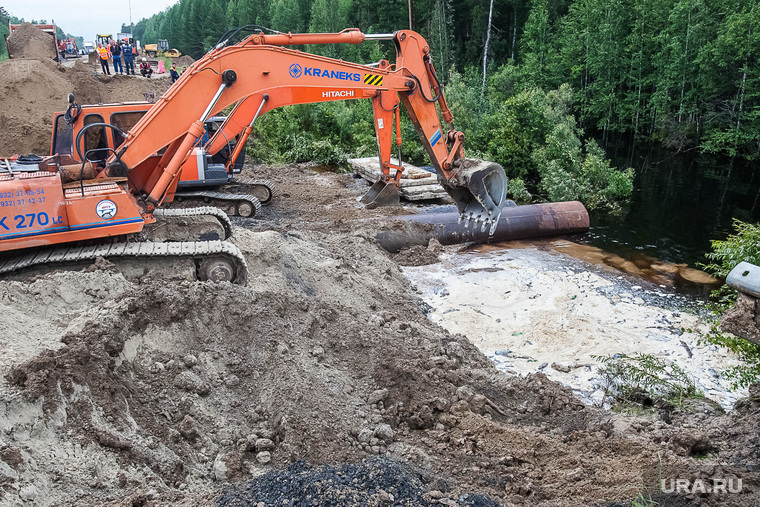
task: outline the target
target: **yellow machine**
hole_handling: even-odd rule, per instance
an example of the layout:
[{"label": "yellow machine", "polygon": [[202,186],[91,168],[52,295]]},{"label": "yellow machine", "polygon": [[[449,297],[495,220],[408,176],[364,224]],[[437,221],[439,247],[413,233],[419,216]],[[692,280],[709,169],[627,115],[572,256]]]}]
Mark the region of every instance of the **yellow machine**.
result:
[{"label": "yellow machine", "polygon": [[161,56],[165,56],[173,58],[181,57],[181,52],[175,48],[169,48],[169,44],[167,39],[158,39],[158,44],[145,44],[143,50],[145,54],[152,57]]}]

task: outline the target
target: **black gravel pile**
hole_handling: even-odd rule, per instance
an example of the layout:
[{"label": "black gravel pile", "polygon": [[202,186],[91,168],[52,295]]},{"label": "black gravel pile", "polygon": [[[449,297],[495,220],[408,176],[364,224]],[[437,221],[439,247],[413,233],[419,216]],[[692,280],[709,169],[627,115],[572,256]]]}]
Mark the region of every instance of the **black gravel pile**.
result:
[{"label": "black gravel pile", "polygon": [[[309,467],[302,461],[296,462],[285,470],[273,470],[248,482],[225,491],[218,500],[218,507],[231,507],[256,505],[297,507],[302,506],[345,506],[350,505],[373,506],[416,506],[441,505],[437,500],[425,496],[427,490],[419,477],[408,469],[404,464],[384,457],[376,457],[364,461],[360,464],[344,464],[338,467],[332,466]],[[463,507],[499,507],[498,503],[482,495],[468,494],[461,496],[456,503]]]}]

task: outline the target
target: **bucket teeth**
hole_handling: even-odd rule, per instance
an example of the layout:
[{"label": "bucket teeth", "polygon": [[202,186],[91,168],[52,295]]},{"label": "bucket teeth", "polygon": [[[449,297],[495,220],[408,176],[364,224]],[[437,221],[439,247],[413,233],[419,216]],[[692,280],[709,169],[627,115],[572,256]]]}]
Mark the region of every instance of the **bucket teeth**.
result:
[{"label": "bucket teeth", "polygon": [[507,186],[507,179],[503,168],[495,163],[481,161],[463,170],[460,182],[455,185],[443,185],[455,201],[460,212],[459,224],[464,223],[464,227],[468,228],[471,222],[475,222],[475,228],[479,225],[482,232],[488,231],[490,236],[495,232],[501,213],[501,209],[505,202]]},{"label": "bucket teeth", "polygon": [[474,213],[470,211],[468,215],[466,212],[461,215],[463,218],[464,222],[464,226],[465,228],[469,228],[469,226],[473,218]]},{"label": "bucket teeth", "polygon": [[463,225],[464,228],[468,228],[472,223],[476,229],[479,222],[480,224],[480,231],[484,233],[487,229],[489,235],[493,235],[498,225],[498,222],[501,214],[501,210],[499,210],[494,217],[492,211],[486,218],[481,215],[476,215],[472,212],[467,213],[467,212],[460,213],[458,219],[458,223]]}]

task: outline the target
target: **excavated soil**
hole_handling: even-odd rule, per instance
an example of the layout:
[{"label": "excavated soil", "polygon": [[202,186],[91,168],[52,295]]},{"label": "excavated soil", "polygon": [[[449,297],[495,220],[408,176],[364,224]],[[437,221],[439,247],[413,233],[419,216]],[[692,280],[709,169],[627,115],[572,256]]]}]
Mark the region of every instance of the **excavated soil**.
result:
[{"label": "excavated soil", "polygon": [[[51,134],[54,113],[66,111],[68,94],[73,93],[77,102],[81,104],[90,104],[129,101],[141,101],[151,97],[158,98],[167,90],[171,83],[169,79],[147,79],[137,76],[116,75],[110,76],[101,74],[100,66],[85,64],[83,59],[76,59],[72,67],[61,65],[50,59],[39,57],[39,48],[33,48],[26,52],[32,56],[9,59],[0,64],[0,89],[3,95],[0,122],[4,128],[0,130],[0,156],[34,153],[40,155],[49,154]],[[30,32],[49,38],[49,35],[28,24]],[[12,35],[27,33],[19,29]]]},{"label": "excavated soil", "polygon": [[[428,309],[395,262],[372,238],[382,222],[392,228],[392,216],[416,212],[415,205],[366,210],[356,200],[368,188],[362,181],[301,165],[281,168],[257,167],[248,176],[272,178],[279,191],[258,219],[235,219],[234,241],[248,259],[249,286],[172,280],[171,273],[153,272],[128,280],[105,261],[78,271],[55,271],[19,280],[0,280],[0,503],[28,505],[282,505],[494,505],[598,505],[651,496],[674,505],[756,505],[760,459],[760,392],[755,388],[730,416],[699,402],[679,408],[664,405],[647,415],[629,417],[585,405],[571,392],[540,373],[524,376],[505,375],[464,336],[451,334],[427,318]],[[659,495],[659,479],[707,480],[718,477],[742,482],[740,492],[723,494],[683,491]],[[69,71],[38,61],[29,64],[47,83],[39,103],[54,102],[52,89],[71,80]],[[17,79],[3,98],[3,111],[29,106],[25,88],[37,88],[35,79]],[[77,64],[71,71],[93,86],[89,93],[103,93],[117,78],[98,78],[89,67]],[[20,109],[16,125],[48,134],[45,115],[31,117],[30,109]],[[397,260],[412,265],[418,255],[433,261],[441,248],[434,244],[426,251],[401,253]]]},{"label": "excavated soil", "polygon": [[[467,497],[504,504],[578,505],[630,500],[657,487],[659,478],[742,478],[742,493],[728,495],[672,494],[667,498],[688,504],[752,505],[756,504],[760,406],[748,399],[734,415],[723,415],[707,404],[688,410],[665,406],[653,415],[637,417],[615,414],[584,405],[567,389],[539,374],[522,377],[504,375],[464,337],[450,334],[427,319],[427,309],[396,265],[365,231],[325,232],[323,222],[352,208],[350,177],[310,172],[304,166],[274,170],[280,194],[271,214],[281,207],[296,215],[308,199],[314,212],[325,190],[324,179],[334,184],[345,208],[286,220],[301,226],[284,229],[274,218],[264,230],[236,227],[235,240],[252,266],[249,286],[171,281],[150,274],[137,281],[126,280],[104,263],[81,272],[55,272],[24,281],[0,281],[4,345],[0,350],[0,366],[3,372],[0,449],[3,501],[40,504],[117,505],[207,504],[236,505],[296,498],[299,490],[311,492],[301,505],[357,498],[368,505],[468,505]],[[377,461],[361,462],[378,455],[392,461],[388,475],[374,478]],[[267,489],[270,484],[281,484],[282,497]]]},{"label": "excavated soil", "polygon": [[10,34],[7,40],[9,52],[12,58],[35,58],[42,59],[47,58],[54,59],[58,56],[55,48],[52,34],[43,31],[29,23],[22,23],[20,27]]},{"label": "excavated soil", "polygon": [[173,62],[177,64],[178,69],[181,69],[190,65],[195,61],[193,58],[188,55],[184,55],[180,57],[173,59]]}]

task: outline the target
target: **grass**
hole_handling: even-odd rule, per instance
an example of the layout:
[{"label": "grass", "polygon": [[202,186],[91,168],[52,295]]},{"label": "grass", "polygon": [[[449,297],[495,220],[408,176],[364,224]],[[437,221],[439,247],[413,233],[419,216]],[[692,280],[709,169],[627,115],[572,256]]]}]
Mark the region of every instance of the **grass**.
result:
[{"label": "grass", "polygon": [[641,492],[632,502],[630,507],[655,507],[661,504],[653,499],[650,494]]},{"label": "grass", "polygon": [[638,354],[631,356],[616,354],[611,356],[592,356],[602,363],[598,373],[602,376],[602,387],[605,393],[604,400],[610,395],[615,401],[618,408],[637,411],[641,409],[645,412],[652,409],[658,401],[663,401],[681,408],[684,400],[704,398],[704,394],[698,389],[690,375],[674,362],[669,362],[649,354]]}]

